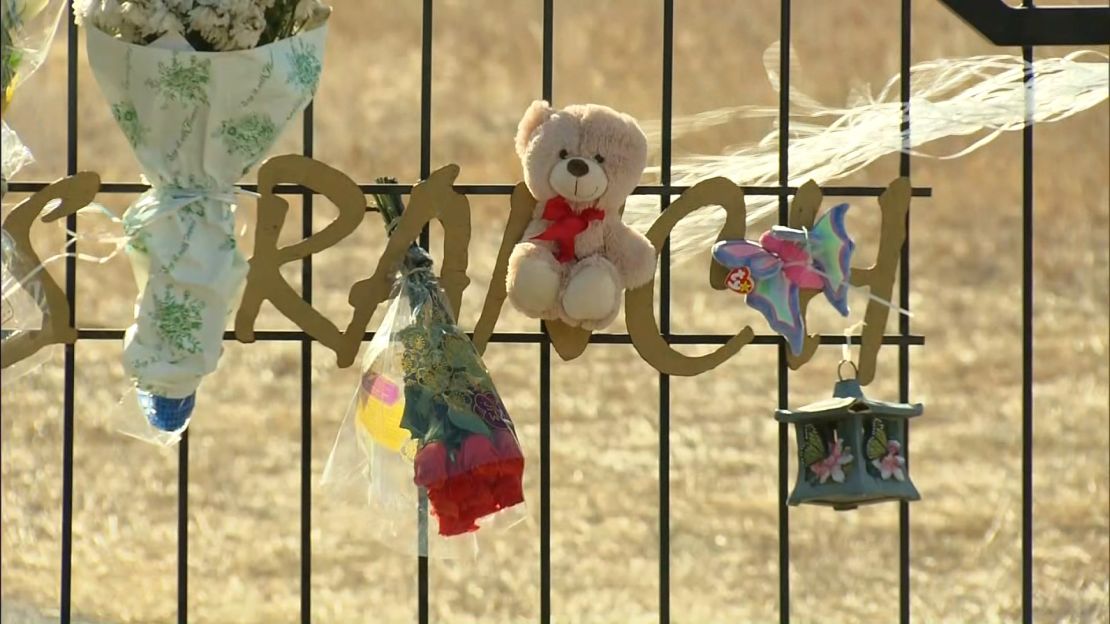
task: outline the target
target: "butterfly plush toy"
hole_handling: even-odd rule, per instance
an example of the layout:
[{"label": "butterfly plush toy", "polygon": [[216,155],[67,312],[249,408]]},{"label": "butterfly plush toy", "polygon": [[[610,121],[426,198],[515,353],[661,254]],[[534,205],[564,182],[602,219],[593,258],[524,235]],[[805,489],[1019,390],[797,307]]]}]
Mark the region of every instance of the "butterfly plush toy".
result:
[{"label": "butterfly plush toy", "polygon": [[804,321],[801,314],[799,299],[799,289],[821,289],[834,308],[846,317],[849,312],[847,298],[850,261],[855,245],[846,232],[844,218],[849,204],[839,204],[823,214],[812,228],[800,230],[777,225],[761,236],[759,242],[744,240],[719,241],[712,249],[716,261],[730,269],[727,284],[729,288],[746,296],[747,303],[766,318],[772,329],[785,337],[795,355],[801,354],[805,334]]}]

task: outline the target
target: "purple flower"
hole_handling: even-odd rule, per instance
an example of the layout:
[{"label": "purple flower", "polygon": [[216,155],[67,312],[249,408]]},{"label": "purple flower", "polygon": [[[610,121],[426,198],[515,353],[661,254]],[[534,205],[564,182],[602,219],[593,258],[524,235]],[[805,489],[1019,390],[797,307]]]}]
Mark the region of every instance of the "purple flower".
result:
[{"label": "purple flower", "polygon": [[486,424],[493,428],[500,429],[507,429],[508,427],[506,420],[507,413],[498,395],[492,392],[479,392],[474,395],[473,400],[473,408],[475,413],[481,417]]}]

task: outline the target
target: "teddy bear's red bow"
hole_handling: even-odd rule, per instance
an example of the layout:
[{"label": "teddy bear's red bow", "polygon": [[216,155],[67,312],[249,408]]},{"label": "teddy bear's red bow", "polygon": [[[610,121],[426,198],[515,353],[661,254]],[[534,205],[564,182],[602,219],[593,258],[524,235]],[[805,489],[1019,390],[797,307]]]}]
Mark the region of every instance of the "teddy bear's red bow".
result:
[{"label": "teddy bear's red bow", "polygon": [[596,207],[591,207],[576,213],[566,199],[561,196],[556,196],[545,203],[542,218],[552,222],[543,232],[533,237],[533,240],[542,240],[555,242],[558,247],[557,260],[562,263],[572,262],[576,258],[575,251],[575,239],[578,234],[586,230],[590,221],[601,220],[604,216],[604,212]]}]

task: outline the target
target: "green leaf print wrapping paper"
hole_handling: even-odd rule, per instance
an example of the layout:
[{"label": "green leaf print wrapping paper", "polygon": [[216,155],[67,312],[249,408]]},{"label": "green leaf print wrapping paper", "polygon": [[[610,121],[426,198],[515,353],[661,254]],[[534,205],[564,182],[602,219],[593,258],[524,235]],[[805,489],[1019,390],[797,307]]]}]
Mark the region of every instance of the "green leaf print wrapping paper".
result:
[{"label": "green leaf print wrapping paper", "polygon": [[140,408],[154,429],[151,438],[161,439],[165,432],[179,432],[188,425],[200,381],[217,368],[226,322],[242,291],[247,268],[234,234],[235,181],[263,159],[285,126],[303,111],[313,97],[321,74],[326,24],[285,39],[249,50],[222,52],[194,52],[183,39],[140,46],[118,40],[93,27],[86,28],[89,61],[104,96],[152,187],[124,213],[123,224],[128,241],[126,250],[139,286],[136,317],[124,336],[124,368],[136,386]]}]

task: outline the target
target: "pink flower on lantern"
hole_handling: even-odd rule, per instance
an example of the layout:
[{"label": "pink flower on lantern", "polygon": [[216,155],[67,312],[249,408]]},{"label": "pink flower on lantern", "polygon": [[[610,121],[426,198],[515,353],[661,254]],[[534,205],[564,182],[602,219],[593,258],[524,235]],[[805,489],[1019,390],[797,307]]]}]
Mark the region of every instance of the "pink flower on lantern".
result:
[{"label": "pink flower on lantern", "polygon": [[831,477],[834,482],[843,483],[845,476],[843,466],[849,464],[854,458],[850,452],[850,447],[844,446],[837,432],[834,430],[832,447],[828,456],[810,466],[820,483],[824,484]]},{"label": "pink flower on lantern", "polygon": [[887,453],[881,458],[872,460],[872,465],[879,470],[881,478],[885,480],[892,477],[899,481],[905,481],[905,459],[901,454],[901,446],[899,442],[894,440],[890,440],[887,445]]}]

